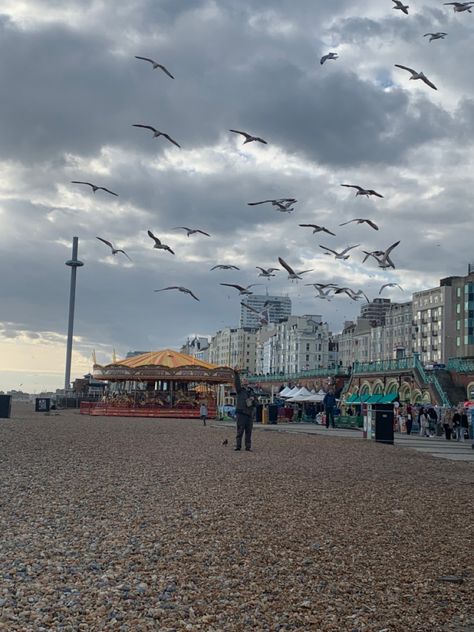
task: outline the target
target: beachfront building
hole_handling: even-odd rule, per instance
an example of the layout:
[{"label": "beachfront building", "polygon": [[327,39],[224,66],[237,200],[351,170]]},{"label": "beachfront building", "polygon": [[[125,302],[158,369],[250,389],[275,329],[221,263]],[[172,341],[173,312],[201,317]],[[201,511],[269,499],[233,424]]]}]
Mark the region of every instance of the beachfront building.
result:
[{"label": "beachfront building", "polygon": [[210,338],[206,336],[192,336],[187,339],[185,344],[181,347],[180,352],[187,355],[194,357],[205,362],[209,361]]},{"label": "beachfront building", "polygon": [[[265,316],[268,323],[277,323],[287,318],[291,315],[292,304],[290,298],[286,296],[276,296],[252,294],[244,297],[240,303],[244,303],[253,309],[247,308],[241,304],[240,315],[240,328],[246,328],[257,329],[262,325],[260,315],[265,308]],[[256,310],[257,313],[251,310]]]},{"label": "beachfront building", "polygon": [[237,367],[241,370],[251,373],[255,373],[256,367],[256,329],[248,328],[225,328],[217,332],[212,336],[209,348],[209,362],[216,365],[222,366]]}]

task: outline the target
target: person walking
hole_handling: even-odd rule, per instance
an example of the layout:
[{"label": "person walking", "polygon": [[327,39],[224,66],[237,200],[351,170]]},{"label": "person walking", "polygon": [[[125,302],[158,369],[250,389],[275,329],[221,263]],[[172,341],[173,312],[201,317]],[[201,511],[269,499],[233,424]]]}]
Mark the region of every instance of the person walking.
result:
[{"label": "person walking", "polygon": [[412,407],[409,403],[406,408],[406,433],[407,435],[411,435],[413,420],[413,409]]},{"label": "person walking", "polygon": [[421,409],[419,417],[420,429],[420,436],[425,437],[430,437],[429,430],[429,421],[428,416],[425,410],[426,409]]},{"label": "person walking", "polygon": [[205,402],[203,402],[200,407],[200,417],[203,422],[203,426],[206,426],[206,423],[208,415],[208,410],[207,406]]},{"label": "person walking", "polygon": [[468,421],[467,415],[463,406],[461,404],[455,415],[454,413],[453,419],[457,432],[456,437],[459,442],[465,442],[465,433],[469,426]]},{"label": "person walking", "polygon": [[332,428],[335,428],[335,418],[336,398],[333,389],[329,389],[325,395],[323,401],[324,408],[326,417],[326,428],[328,429],[331,423]]},{"label": "person walking", "polygon": [[234,375],[236,394],[236,413],[237,429],[235,451],[240,451],[242,446],[242,439],[245,433],[245,451],[251,451],[251,440],[253,424],[253,415],[255,408],[255,398],[252,388],[242,386],[240,376],[236,369]]},{"label": "person walking", "polygon": [[430,405],[427,410],[426,413],[428,418],[429,426],[429,431],[430,435],[435,436],[436,434],[436,430],[438,418],[438,415],[434,407]]},{"label": "person walking", "polygon": [[453,421],[454,409],[447,409],[444,414],[443,419],[443,424],[445,435],[446,440],[451,440],[452,433],[453,429]]}]

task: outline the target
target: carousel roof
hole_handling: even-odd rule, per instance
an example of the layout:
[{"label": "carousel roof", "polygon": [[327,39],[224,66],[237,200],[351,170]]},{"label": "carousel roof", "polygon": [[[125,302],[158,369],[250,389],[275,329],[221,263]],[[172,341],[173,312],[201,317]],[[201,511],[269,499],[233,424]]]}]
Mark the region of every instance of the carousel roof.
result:
[{"label": "carousel roof", "polygon": [[115,381],[135,381],[172,380],[212,382],[221,383],[234,382],[234,371],[228,367],[218,366],[208,363],[191,356],[169,349],[159,351],[146,353],[109,364],[105,366],[94,365],[93,375],[95,379]]}]

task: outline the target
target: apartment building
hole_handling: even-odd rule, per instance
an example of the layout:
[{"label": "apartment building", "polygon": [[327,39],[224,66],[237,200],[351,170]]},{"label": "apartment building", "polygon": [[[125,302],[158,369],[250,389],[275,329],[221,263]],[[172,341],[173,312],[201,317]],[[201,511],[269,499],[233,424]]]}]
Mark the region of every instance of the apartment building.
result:
[{"label": "apartment building", "polygon": [[237,366],[241,370],[251,373],[255,373],[256,367],[256,330],[249,328],[226,328],[217,332],[211,339],[209,350],[209,362],[221,366],[227,366],[233,368]]},{"label": "apartment building", "polygon": [[[260,315],[264,309],[264,305],[268,305],[265,309],[265,313],[268,323],[277,323],[287,318],[291,315],[292,304],[290,297],[251,294],[243,297],[242,303],[244,303],[253,309],[247,308],[241,304],[240,319],[240,328],[251,328],[256,329],[262,325]],[[256,313],[251,310],[256,310]]]}]

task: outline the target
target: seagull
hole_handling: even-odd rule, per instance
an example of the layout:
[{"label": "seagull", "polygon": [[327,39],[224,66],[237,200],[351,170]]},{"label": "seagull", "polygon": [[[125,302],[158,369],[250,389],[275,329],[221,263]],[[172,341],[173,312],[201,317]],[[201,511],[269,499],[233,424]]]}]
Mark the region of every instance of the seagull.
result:
[{"label": "seagull", "polygon": [[334,60],[338,59],[338,54],[333,52],[329,52],[329,53],[320,58],[320,64],[322,65],[328,60]]},{"label": "seagull", "polygon": [[444,39],[447,34],[448,33],[442,32],[438,32],[436,33],[428,33],[423,36],[425,37],[430,36],[429,42],[439,39]]},{"label": "seagull", "polygon": [[319,232],[325,232],[330,235],[335,236],[335,233],[332,232],[326,228],[325,227],[314,224],[299,224],[300,227],[309,227],[313,228],[313,234],[315,234]]},{"label": "seagull", "polygon": [[131,259],[126,252],[122,249],[116,249],[111,242],[108,241],[100,237],[96,237],[96,238],[110,247],[112,252],[112,255],[116,255],[118,253],[123,253],[131,262],[132,260]]},{"label": "seagull", "polygon": [[300,279],[301,279],[301,275],[313,271],[313,269],[312,269],[296,272],[280,257],[278,259],[279,262],[282,266],[288,273],[288,278],[293,280]]},{"label": "seagull", "polygon": [[156,138],[160,136],[164,136],[167,140],[179,148],[181,148],[181,146],[173,139],[166,133],[162,132],[158,130],[154,127],[150,125],[140,124],[134,124],[131,126],[147,129],[153,131],[153,138]]},{"label": "seagull", "polygon": [[345,187],[353,188],[357,189],[356,196],[365,196],[367,197],[372,196],[376,196],[381,198],[385,197],[384,196],[371,189],[365,189],[357,185],[343,184],[339,185]]},{"label": "seagull", "polygon": [[355,291],[350,288],[344,287],[336,289],[334,294],[339,294],[344,293],[352,299],[352,300],[356,301],[360,298],[364,297],[369,304],[370,302],[368,298],[365,293],[361,290]]},{"label": "seagull", "polygon": [[228,444],[228,440],[226,437],[222,443],[223,446],[227,446]]},{"label": "seagull", "polygon": [[474,4],[474,2],[450,2],[446,3],[442,3],[445,5],[453,5],[454,12],[462,12],[466,11],[470,13],[472,13],[471,9]]},{"label": "seagull", "polygon": [[182,226],[180,227],[176,227],[172,230],[182,229],[186,231],[187,233],[187,237],[191,236],[190,235],[199,233],[209,237],[211,235],[199,229],[193,229],[186,227]]},{"label": "seagull", "polygon": [[147,232],[150,238],[152,238],[155,242],[154,246],[153,247],[157,249],[161,249],[169,251],[170,253],[174,255],[175,254],[173,250],[167,245],[163,244],[162,243],[149,229]]},{"label": "seagull", "polygon": [[385,288],[390,287],[395,287],[399,288],[403,293],[404,291],[403,289],[399,284],[395,283],[387,283],[383,285],[382,285],[379,291],[379,296]]},{"label": "seagull", "polygon": [[336,251],[322,245],[319,247],[329,252],[334,254],[336,259],[341,259],[345,260],[349,259],[350,255],[345,254],[347,253],[351,250],[359,246],[361,244],[357,244],[357,245],[347,247],[347,248],[339,253]]},{"label": "seagull", "polygon": [[368,219],[356,218],[340,224],[340,226],[342,226],[355,222],[358,224],[361,224],[366,223],[370,226],[375,230],[379,230],[378,226],[372,221]]},{"label": "seagull", "polygon": [[409,5],[403,5],[403,3],[399,0],[392,0],[395,4],[396,5],[392,8],[396,10],[398,10],[397,9],[408,15],[408,11]]},{"label": "seagull", "polygon": [[228,270],[232,269],[236,270],[240,270],[241,269],[234,265],[219,264],[213,267],[209,270],[212,271],[217,269]]},{"label": "seagull", "polygon": [[150,58],[139,56],[135,56],[136,59],[143,60],[151,63],[153,67],[153,70],[159,68],[169,76],[170,78],[175,79],[175,77],[168,71],[164,65],[160,64],[154,60]]},{"label": "seagull", "polygon": [[199,302],[199,298],[190,290],[184,287],[180,286],[171,286],[164,288],[153,291],[155,292],[159,292],[169,290],[177,290],[183,293],[189,294],[193,298]]},{"label": "seagull", "polygon": [[339,285],[331,283],[327,284],[315,283],[307,283],[309,284],[305,284],[305,286],[313,286],[316,290],[328,288],[335,289],[337,289]]},{"label": "seagull", "polygon": [[366,255],[363,261],[365,262],[367,258],[371,256],[377,260],[379,267],[384,269],[389,268],[395,268],[394,264],[390,257],[390,254],[395,247],[399,245],[400,241],[398,241],[393,244],[385,251],[377,251],[369,252],[363,251]]},{"label": "seagull", "polygon": [[117,196],[119,195],[110,190],[104,187],[96,185],[92,183],[84,181],[71,181],[71,183],[77,184],[81,184],[89,186],[92,188],[93,193],[96,193],[97,190],[102,190],[112,195]]},{"label": "seagull", "polygon": [[279,270],[276,268],[270,268],[266,269],[259,266],[255,267],[261,271],[259,275],[258,276],[267,278],[275,276],[275,275],[271,273]]},{"label": "seagull", "polygon": [[[273,207],[276,206],[279,210],[286,211],[294,204],[298,201],[293,198],[282,198],[280,199],[269,199],[257,202],[248,203],[249,206],[253,206],[267,203],[271,203]],[[293,210],[295,209],[290,209]]]},{"label": "seagull", "polygon": [[240,295],[250,295],[254,293],[250,291],[250,288],[262,284],[252,284],[245,287],[236,284],[220,283],[221,286],[225,286],[232,287],[238,290]]},{"label": "seagull", "polygon": [[325,292],[323,289],[319,288],[314,288],[317,290],[318,294],[315,298],[324,299],[322,300],[332,301],[329,297],[330,294],[333,289],[334,288],[328,288]]},{"label": "seagull", "polygon": [[410,81],[411,80],[416,80],[420,79],[421,80],[427,85],[432,88],[432,89],[437,90],[436,86],[425,76],[423,72],[418,72],[408,67],[402,65],[396,64],[394,66],[405,70],[411,73]]},{"label": "seagull", "polygon": [[254,313],[258,315],[259,319],[259,322],[264,325],[269,323],[269,311],[267,307],[268,302],[265,302],[263,309],[259,311],[247,304],[242,301],[241,304],[243,306]]},{"label": "seagull", "polygon": [[259,142],[265,144],[269,144],[265,140],[260,137],[254,136],[251,135],[245,132],[233,129],[231,129],[228,131],[244,136],[246,140],[245,140],[243,144],[246,144],[253,141]]}]

